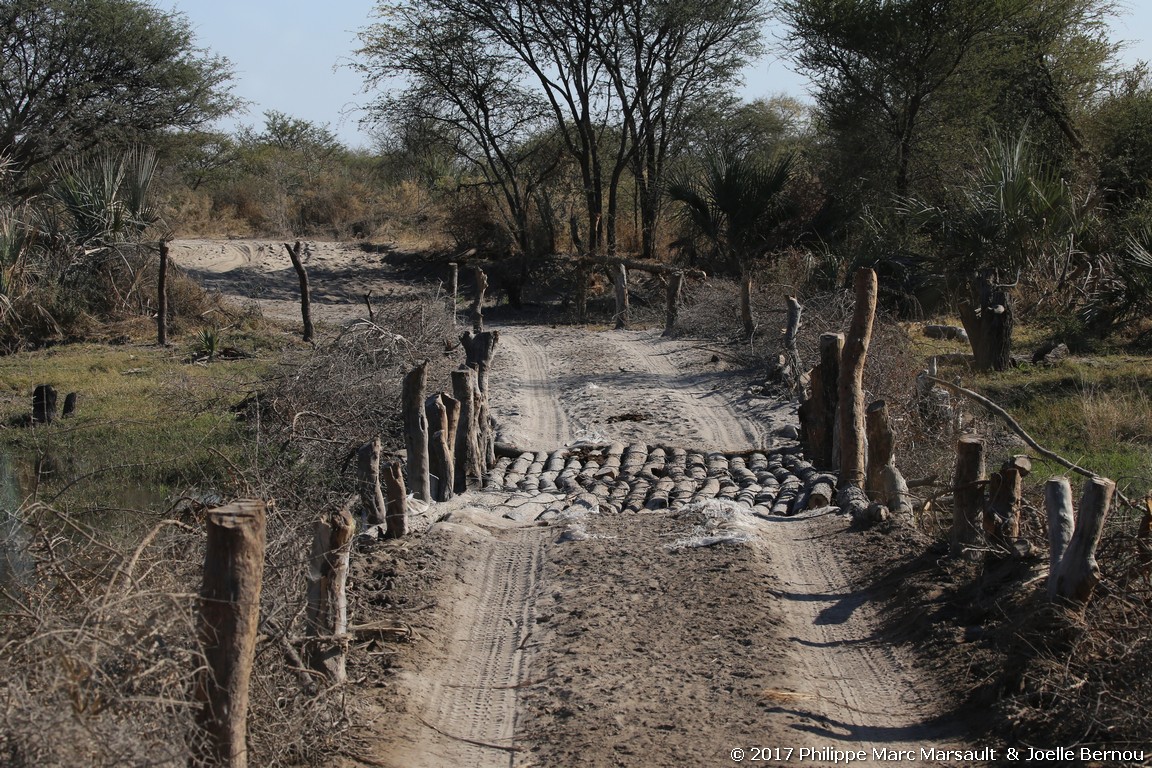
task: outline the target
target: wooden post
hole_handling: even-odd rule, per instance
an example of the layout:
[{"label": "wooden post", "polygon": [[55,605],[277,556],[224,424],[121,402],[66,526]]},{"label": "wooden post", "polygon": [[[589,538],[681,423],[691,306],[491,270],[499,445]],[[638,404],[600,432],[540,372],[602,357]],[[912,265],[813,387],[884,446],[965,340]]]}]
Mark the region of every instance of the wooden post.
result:
[{"label": "wooden post", "polygon": [[499,331],[477,333],[466,332],[459,337],[466,356],[466,365],[476,370],[478,378],[478,386],[482,392],[487,393],[488,389],[489,369],[494,350],[499,341]]},{"label": "wooden post", "polygon": [[488,284],[487,276],[481,268],[478,266],[474,268],[475,284],[475,292],[471,312],[471,320],[474,333],[481,333],[483,330],[483,323],[482,308]]},{"label": "wooden post", "polygon": [[55,419],[57,412],[57,391],[53,386],[46,384],[40,384],[35,387],[33,395],[32,418],[32,423],[49,424]]},{"label": "wooden post", "polygon": [[453,496],[454,474],[453,448],[455,441],[456,422],[459,404],[456,400],[445,393],[438,393],[428,397],[425,402],[426,415],[429,425],[429,462],[430,488],[433,500],[442,502],[450,500]]},{"label": "wooden post", "polygon": [[863,384],[863,374],[874,321],[877,298],[877,280],[875,272],[867,267],[856,271],[854,280],[855,302],[853,317],[843,352],[838,379],[838,425],[840,453],[840,486],[851,485],[863,489],[866,475],[865,452],[865,422]]},{"label": "wooden post", "polygon": [[315,527],[308,580],[307,633],[311,640],[308,647],[308,662],[310,667],[325,676],[329,683],[336,684],[346,681],[347,625],[347,599],[346,588],[349,566],[351,542],[355,531],[355,523],[348,506],[318,520]]},{"label": "wooden post", "polygon": [[979,552],[973,549],[980,544],[981,533],[979,518],[984,506],[984,486],[985,474],[984,444],[978,436],[966,435],[958,440],[954,484],[954,513],[951,534],[950,556],[954,558],[979,559]]},{"label": "wooden post", "polygon": [[357,453],[357,487],[368,525],[379,525],[385,523],[386,505],[380,480],[381,442],[378,436],[373,441],[362,446]]},{"label": "wooden post", "polygon": [[616,308],[615,325],[616,330],[627,328],[629,319],[629,302],[627,278],[627,269],[624,264],[618,263],[613,266]]},{"label": "wooden post", "polygon": [[470,368],[451,372],[454,398],[460,403],[460,413],[454,449],[455,470],[454,489],[455,493],[462,493],[473,488],[481,488],[483,473],[481,449],[479,439],[479,416],[476,395],[478,388],[476,381],[476,372]]},{"label": "wooden post", "polygon": [[1000,553],[1008,553],[1013,551],[1013,544],[1019,537],[1019,518],[1022,499],[1022,479],[1031,473],[1031,460],[1026,456],[1021,455],[1012,457],[1004,462],[1000,470],[989,479],[988,502],[984,515],[984,531],[989,543]]},{"label": "wooden post", "polygon": [[1056,600],[1082,606],[1086,604],[1100,579],[1100,571],[1095,555],[1115,489],[1115,483],[1109,479],[1097,477],[1086,481],[1073,534],[1066,550],[1059,563],[1056,582]]},{"label": "wooden post", "polygon": [[750,267],[746,267],[741,276],[740,295],[740,310],[742,323],[746,339],[751,339],[755,332],[755,322],[752,311],[751,305],[753,286],[753,277]]},{"label": "wooden post", "polygon": [[240,500],[207,513],[207,541],[200,598],[199,639],[206,660],[195,675],[194,700],[200,705],[196,722],[205,732],[205,738],[197,742],[191,764],[195,766],[226,766],[230,768],[247,768],[246,724],[250,681],[257,634],[265,541],[265,503],[258,500]]},{"label": "wooden post", "polygon": [[450,262],[450,291],[452,299],[452,305],[451,303],[454,325],[456,316],[458,297],[459,266],[457,262]]},{"label": "wooden post", "polygon": [[683,270],[677,270],[671,274],[668,284],[666,302],[666,319],[665,328],[662,335],[666,337],[674,335],[684,278]]},{"label": "wooden post", "polygon": [[795,392],[801,389],[802,364],[797,345],[797,340],[801,322],[803,307],[795,296],[786,296],[787,310],[787,323],[784,333],[783,341],[786,375],[791,391]]},{"label": "wooden post", "polygon": [[416,498],[423,501],[431,500],[429,481],[429,458],[428,423],[425,412],[425,392],[428,359],[404,376],[402,391],[402,403],[409,483]]},{"label": "wooden post", "polygon": [[575,300],[577,315],[577,322],[583,323],[587,321],[587,299],[588,293],[589,271],[587,264],[582,260],[577,264],[576,277],[576,296]]},{"label": "wooden post", "polygon": [[166,283],[169,259],[169,245],[167,240],[160,240],[159,245],[159,261],[157,281],[157,344],[162,347],[167,345],[167,319],[168,311],[167,302]]},{"label": "wooden post", "polygon": [[301,260],[301,256],[303,247],[301,241],[297,240],[293,246],[289,246],[286,242],[284,246],[288,253],[299,280],[301,309],[303,324],[303,341],[312,342],[314,331],[310,311],[310,292],[307,273]]},{"label": "wooden post", "polygon": [[78,396],[76,392],[71,392],[66,395],[61,414],[62,418],[68,418],[74,415],[77,407],[77,400]]},{"label": "wooden post", "polygon": [[386,500],[386,539],[402,538],[407,532],[407,495],[400,462],[396,461],[388,461],[383,464],[382,469]]},{"label": "wooden post", "polygon": [[890,426],[887,406],[885,400],[878,400],[871,403],[866,411],[867,462],[865,490],[872,500],[884,501],[882,475],[884,467],[894,463],[894,437]]},{"label": "wooden post", "polygon": [[1073,533],[1075,522],[1071,485],[1067,477],[1053,477],[1045,483],[1045,506],[1048,520],[1049,534],[1049,573],[1047,583],[1047,593],[1049,601],[1055,601],[1057,597],[1057,581],[1060,563],[1067,549]]},{"label": "wooden post", "polygon": [[838,458],[834,454],[835,436],[837,429],[838,382],[841,357],[844,345],[844,335],[837,333],[823,333],[820,338],[820,361],[810,375],[811,396],[804,406],[803,423],[805,434],[805,454],[817,468],[828,470],[838,468]]}]

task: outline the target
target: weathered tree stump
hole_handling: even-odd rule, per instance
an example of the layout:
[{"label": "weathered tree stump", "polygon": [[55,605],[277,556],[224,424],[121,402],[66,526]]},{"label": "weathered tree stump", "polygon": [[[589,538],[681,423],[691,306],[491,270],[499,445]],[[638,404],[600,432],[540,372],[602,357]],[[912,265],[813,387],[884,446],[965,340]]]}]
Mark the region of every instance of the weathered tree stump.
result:
[{"label": "weathered tree stump", "polygon": [[999,554],[1007,554],[1014,550],[1014,544],[1019,537],[1019,518],[1022,499],[1022,479],[1031,472],[1031,461],[1027,456],[1019,455],[1005,461],[999,472],[993,474],[989,482],[987,506],[984,515],[984,531],[988,542]]},{"label": "weathered tree stump", "polygon": [[310,667],[323,675],[332,685],[346,681],[347,632],[348,628],[346,587],[348,574],[351,543],[356,527],[348,505],[341,509],[318,520],[314,531],[308,579],[308,598],[306,620],[307,632],[310,639],[308,646],[308,662]]},{"label": "weathered tree stump", "polygon": [[474,268],[475,285],[475,289],[471,313],[471,320],[473,332],[478,334],[483,332],[483,319],[482,310],[486,292],[488,285],[488,279],[482,268],[478,266]]},{"label": "weathered tree stump", "polygon": [[839,442],[834,439],[837,427],[838,382],[841,357],[844,345],[844,335],[837,333],[826,333],[821,335],[819,344],[820,362],[812,370],[810,377],[811,396],[801,407],[800,412],[803,442],[805,447],[805,454],[820,469],[834,469],[838,467],[838,457],[834,455],[834,446]]},{"label": "weathered tree stump", "polygon": [[407,532],[407,495],[401,466],[399,461],[384,462],[381,472],[385,491],[386,505],[385,523],[386,527],[386,538],[392,539],[404,537]]},{"label": "weathered tree stump", "polygon": [[205,662],[196,671],[193,696],[198,705],[197,724],[205,732],[205,738],[197,740],[191,762],[195,766],[227,766],[231,768],[247,768],[248,758],[246,727],[250,680],[256,643],[265,548],[265,503],[258,500],[240,500],[212,510],[207,513],[207,538],[201,591],[198,635]]},{"label": "weathered tree stump", "polygon": [[615,326],[617,330],[627,328],[629,320],[629,303],[627,269],[624,264],[618,263],[613,266],[613,271],[616,307],[615,318]]},{"label": "weathered tree stump", "polygon": [[838,425],[840,452],[839,484],[863,488],[866,476],[865,445],[866,440],[863,383],[863,374],[874,321],[877,299],[877,279],[874,270],[862,268],[857,271],[854,279],[855,307],[841,362],[838,383]]},{"label": "weathered tree stump", "polygon": [[981,539],[980,516],[984,507],[985,486],[984,442],[978,437],[969,435],[960,438],[958,442],[954,482],[954,513],[951,532],[950,555],[954,558],[979,559]]},{"label": "weathered tree stump", "polygon": [[297,274],[300,288],[300,297],[303,328],[303,341],[312,342],[314,331],[310,310],[310,292],[308,276],[301,259],[303,248],[301,241],[297,240],[294,245],[290,247],[287,243],[283,244],[289,255],[293,267]]},{"label": "weathered tree stump", "polygon": [[46,384],[36,385],[33,393],[32,420],[33,424],[50,424],[55,418],[57,414],[57,391],[53,386]]},{"label": "weathered tree stump", "polygon": [[479,489],[482,485],[485,468],[481,445],[479,402],[477,398],[478,389],[475,371],[469,368],[451,372],[454,397],[461,407],[454,449],[455,468],[454,479],[454,491],[459,494],[471,489]]},{"label": "weathered tree stump", "polygon": [[166,287],[169,258],[169,241],[161,239],[159,243],[159,259],[157,279],[157,345],[163,347],[167,345],[167,318],[168,312]]},{"label": "weathered tree stump", "polygon": [[368,525],[380,525],[386,522],[386,503],[380,479],[380,472],[382,448],[380,440],[377,436],[373,441],[362,446],[357,452],[357,489]]},{"label": "weathered tree stump", "polygon": [[668,282],[666,298],[666,314],[665,327],[662,335],[666,337],[674,335],[677,322],[680,302],[683,288],[684,274],[680,269],[671,274]]},{"label": "weathered tree stump", "polygon": [[1100,570],[1095,555],[1115,489],[1115,483],[1109,479],[1096,477],[1086,481],[1073,534],[1058,567],[1056,583],[1056,600],[1078,606],[1086,605],[1100,579]]},{"label": "weathered tree stump", "polygon": [[1057,583],[1060,563],[1072,538],[1075,522],[1071,484],[1067,477],[1054,477],[1046,482],[1044,492],[1045,507],[1048,521],[1049,537],[1049,573],[1047,581],[1047,593],[1049,601],[1054,601],[1058,598]]},{"label": "weathered tree stump", "polygon": [[466,365],[477,370],[479,390],[484,393],[488,393],[489,369],[494,351],[499,341],[499,331],[474,333],[466,332],[460,336],[460,341],[466,355]]},{"label": "weathered tree stump", "polygon": [[454,493],[454,456],[455,434],[458,421],[459,403],[447,393],[438,393],[428,397],[425,402],[425,411],[429,426],[429,474],[430,490],[433,500],[441,502],[450,500]]},{"label": "weathered tree stump", "polygon": [[884,467],[894,463],[894,437],[890,426],[886,401],[878,400],[869,405],[866,411],[867,462],[865,489],[871,499],[882,501],[883,486],[881,477]]},{"label": "weathered tree stump", "polygon": [[984,269],[971,278],[971,299],[958,304],[959,313],[973,351],[976,370],[1005,370],[1011,365],[1011,338],[1014,325],[1014,316],[1009,295],[1005,287],[996,285],[996,270]]},{"label": "weathered tree stump", "polygon": [[403,376],[402,404],[409,483],[415,498],[424,501],[431,501],[429,469],[429,451],[428,422],[425,410],[425,391],[428,359]]}]

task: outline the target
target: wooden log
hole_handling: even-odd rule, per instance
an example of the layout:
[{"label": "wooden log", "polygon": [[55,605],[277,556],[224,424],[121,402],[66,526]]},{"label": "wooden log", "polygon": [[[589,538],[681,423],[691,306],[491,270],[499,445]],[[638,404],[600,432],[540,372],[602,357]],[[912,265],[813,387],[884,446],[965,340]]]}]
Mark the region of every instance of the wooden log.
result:
[{"label": "wooden log", "polygon": [[914,517],[914,510],[911,500],[908,486],[900,472],[892,463],[884,467],[881,472],[881,485],[882,491],[881,498],[892,514],[902,522],[911,523]]},{"label": "wooden log", "polygon": [[881,475],[884,467],[894,463],[894,438],[890,425],[887,404],[883,399],[870,403],[866,411],[866,427],[867,453],[865,490],[871,499],[883,501],[883,487]]},{"label": "wooden log", "polygon": [[450,272],[449,282],[450,286],[450,293],[452,300],[451,304],[453,316],[453,321],[455,324],[456,313],[456,309],[458,305],[459,283],[459,266],[457,262],[449,262]]},{"label": "wooden log", "polygon": [[610,445],[606,450],[606,454],[596,474],[597,479],[605,479],[614,480],[620,476],[621,471],[622,457],[625,446],[621,443],[616,442]]},{"label": "wooden log", "polygon": [[534,454],[529,452],[525,452],[510,465],[503,480],[503,487],[507,489],[516,489],[526,475],[528,469],[531,465],[534,458]]},{"label": "wooden log", "polygon": [[626,501],[631,490],[630,484],[624,480],[619,479],[614,481],[608,496],[608,501],[614,510],[618,512],[623,509]]},{"label": "wooden log", "polygon": [[321,517],[317,522],[314,531],[309,571],[306,622],[308,636],[314,639],[308,645],[308,662],[310,667],[323,675],[331,685],[346,682],[347,626],[347,596],[346,591],[351,543],[356,527],[348,504],[342,509]]},{"label": "wooden log", "polygon": [[845,342],[843,333],[826,333],[821,335],[819,344],[820,362],[812,371],[810,382],[811,396],[806,403],[805,417],[802,421],[804,432],[805,455],[820,469],[832,469],[838,467],[838,457],[834,455],[835,434],[837,430],[838,383],[841,358]]},{"label": "wooden log", "polygon": [[666,298],[666,318],[665,327],[662,335],[666,337],[674,335],[678,317],[678,312],[683,288],[684,274],[680,269],[671,273],[669,277]]},{"label": "wooden log", "polygon": [[386,527],[386,538],[392,539],[404,537],[407,532],[407,495],[402,471],[399,461],[390,461],[383,464],[381,472],[385,491],[386,505],[385,523]]},{"label": "wooden log", "polygon": [[707,472],[709,477],[717,477],[728,474],[728,458],[723,453],[717,452],[711,452],[707,458]]},{"label": "wooden log", "polygon": [[835,506],[839,507],[842,513],[848,514],[854,519],[865,521],[871,521],[869,511],[873,506],[862,489],[854,485],[847,485],[838,489],[835,501]]},{"label": "wooden log", "polygon": [[454,465],[452,447],[455,441],[456,418],[451,412],[458,409],[458,403],[446,393],[438,393],[428,397],[425,401],[425,412],[429,427],[429,477],[431,497],[435,501],[444,502],[452,499],[454,482]]},{"label": "wooden log", "polygon": [[652,447],[649,452],[647,459],[640,473],[646,478],[652,481],[664,476],[666,464],[666,455],[664,449],[659,447]]},{"label": "wooden log", "polygon": [[430,487],[428,421],[425,409],[425,391],[428,360],[425,360],[404,376],[402,390],[402,404],[409,485],[415,497],[423,502],[432,500]]},{"label": "wooden log", "polygon": [[979,559],[981,539],[980,515],[984,507],[985,487],[984,441],[975,436],[967,435],[958,440],[954,482],[954,508],[951,532],[950,555],[954,558]]},{"label": "wooden log", "polygon": [[863,375],[874,322],[877,298],[877,280],[875,272],[867,267],[857,270],[854,280],[855,302],[853,317],[845,343],[838,379],[838,425],[840,452],[840,464],[839,481],[841,486],[850,485],[863,489],[866,475],[865,426]]},{"label": "wooden log", "polygon": [[1005,554],[1014,551],[1014,543],[1019,537],[1019,519],[1022,502],[1022,479],[1031,472],[1031,462],[1029,458],[1021,455],[1012,457],[1005,462],[999,471],[990,478],[988,493],[988,501],[984,514],[984,531],[989,544],[998,552]]},{"label": "wooden log", "polygon": [[761,486],[754,498],[754,505],[766,507],[770,512],[771,508],[774,503],[780,487],[778,484],[773,486]]},{"label": "wooden log", "polygon": [[715,498],[720,490],[720,480],[715,477],[708,477],[701,485],[695,496],[695,501],[706,501]]},{"label": "wooden log", "polygon": [[386,523],[386,502],[380,480],[380,470],[382,449],[379,437],[362,446],[357,452],[357,489],[368,525],[379,525]]},{"label": "wooden log", "polygon": [[685,477],[675,481],[671,496],[671,505],[674,507],[688,503],[697,492],[697,485],[694,480]]},{"label": "wooden log", "polygon": [[454,477],[454,492],[459,494],[471,489],[478,489],[483,485],[484,463],[481,451],[478,404],[476,396],[478,389],[476,382],[476,372],[469,368],[465,369],[453,371],[451,375],[454,399],[458,402],[460,412],[454,449],[455,470]]},{"label": "wooden log", "polygon": [[466,365],[477,371],[478,385],[481,392],[488,394],[489,371],[492,358],[500,336],[499,331],[485,332],[475,334],[467,331],[460,336],[461,345],[466,355]]},{"label": "wooden log", "polygon": [[616,307],[615,316],[615,328],[618,330],[627,328],[629,319],[629,305],[627,267],[621,263],[615,263],[613,267],[614,286]]},{"label": "wooden log", "polygon": [[600,467],[599,462],[595,456],[588,456],[576,478],[577,482],[584,488],[590,488],[596,481],[596,476]]},{"label": "wooden log", "polygon": [[168,305],[166,288],[169,259],[169,242],[162,238],[159,243],[159,259],[157,279],[157,345],[162,347],[167,346],[167,329]]},{"label": "wooden log", "polygon": [[1086,481],[1073,534],[1059,565],[1056,584],[1057,600],[1079,606],[1086,605],[1100,579],[1100,569],[1095,557],[1096,552],[1115,489],[1115,483],[1109,479],[1097,477]]},{"label": "wooden log", "polygon": [[754,505],[757,494],[761,491],[761,486],[752,484],[741,487],[735,498],[736,502],[750,507]]},{"label": "wooden log", "polygon": [[675,447],[666,451],[665,475],[675,479],[679,479],[685,476],[687,464],[687,452],[685,448]]},{"label": "wooden log", "polygon": [[661,477],[651,486],[651,490],[646,504],[646,508],[652,510],[667,509],[670,505],[670,501],[672,493],[675,487],[675,481],[667,477]]},{"label": "wooden log", "polygon": [[486,292],[488,285],[488,279],[482,268],[477,265],[474,269],[474,276],[475,288],[473,301],[471,309],[471,320],[473,332],[478,334],[483,332],[483,319],[482,310]]},{"label": "wooden log", "polygon": [[643,509],[649,492],[650,484],[645,480],[641,478],[637,478],[631,483],[630,490],[625,500],[624,511],[635,513]]},{"label": "wooden log", "polygon": [[57,414],[57,402],[58,396],[57,391],[52,385],[40,384],[35,387],[33,395],[32,410],[32,424],[49,424],[54,420]]},{"label": "wooden log", "polygon": [[297,240],[294,245],[290,247],[287,243],[283,244],[289,255],[293,267],[297,275],[300,289],[300,298],[303,327],[303,341],[312,342],[314,331],[310,309],[310,292],[308,275],[301,258],[303,247],[301,241]]},{"label": "wooden log", "polygon": [[545,468],[546,472],[559,472],[563,470],[565,466],[568,457],[566,449],[561,448],[553,451],[549,454]]},{"label": "wooden log", "polygon": [[772,509],[772,514],[781,516],[785,516],[791,514],[792,506],[796,498],[800,493],[803,486],[800,480],[794,476],[790,476],[790,479],[782,482],[773,504]]},{"label": "wooden log", "polygon": [[732,478],[725,477],[720,479],[720,488],[717,494],[717,498],[724,500],[734,500],[740,489],[740,486],[730,479]]},{"label": "wooden log", "polygon": [[822,475],[819,480],[811,485],[808,491],[806,508],[811,509],[816,509],[830,506],[835,497],[835,485],[826,481]]},{"label": "wooden log", "polygon": [[621,471],[624,476],[630,477],[639,473],[647,462],[648,448],[646,444],[632,444],[627,447],[622,457]]},{"label": "wooden log", "polygon": [[1049,530],[1049,573],[1047,581],[1047,594],[1049,601],[1055,601],[1058,596],[1057,583],[1060,563],[1067,549],[1072,537],[1075,524],[1075,516],[1071,485],[1067,477],[1053,477],[1046,482],[1044,490],[1044,498]]},{"label": "wooden log", "polygon": [[199,610],[198,637],[205,659],[195,673],[193,698],[198,706],[197,724],[204,732],[204,738],[195,740],[194,752],[190,762],[193,766],[227,766],[231,768],[244,768],[248,765],[247,720],[249,689],[257,635],[265,546],[265,502],[257,500],[239,500],[231,504],[211,510],[207,515],[207,536]]},{"label": "wooden log", "polygon": [[768,468],[768,459],[766,455],[760,452],[755,452],[749,455],[747,465],[750,470],[758,474]]}]

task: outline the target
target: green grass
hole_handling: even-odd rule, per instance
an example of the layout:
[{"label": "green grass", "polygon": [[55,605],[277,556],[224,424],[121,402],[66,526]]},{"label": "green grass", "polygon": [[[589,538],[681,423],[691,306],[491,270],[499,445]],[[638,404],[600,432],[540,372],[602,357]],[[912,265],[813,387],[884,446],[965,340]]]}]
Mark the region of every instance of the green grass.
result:
[{"label": "green grass", "polygon": [[[246,447],[245,432],[229,408],[244,398],[268,366],[261,360],[188,364],[186,349],[178,348],[161,349],[151,345],[117,346],[74,344],[0,358],[0,420],[8,426],[0,434],[0,444],[14,460],[23,494],[68,511],[120,508],[165,508],[174,497],[213,490],[229,491],[231,464],[242,464]],[[32,390],[41,382],[55,386],[61,408],[66,392],[78,392],[77,416],[34,427],[19,426],[20,420],[30,413]],[[37,462],[54,470],[46,475],[36,472]]]}]

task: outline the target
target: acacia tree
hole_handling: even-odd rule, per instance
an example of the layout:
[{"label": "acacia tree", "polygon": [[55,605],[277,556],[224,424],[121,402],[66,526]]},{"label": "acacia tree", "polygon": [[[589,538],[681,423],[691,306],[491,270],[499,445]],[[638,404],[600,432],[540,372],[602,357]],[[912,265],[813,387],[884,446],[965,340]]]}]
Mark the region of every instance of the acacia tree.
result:
[{"label": "acacia tree", "polygon": [[19,198],[33,192],[28,179],[55,157],[113,144],[121,146],[146,138],[149,133],[168,128],[193,128],[233,110],[239,103],[228,93],[232,70],[227,60],[196,49],[189,21],[179,14],[167,14],[140,0],[9,0],[0,5],[0,154],[11,163],[10,186]]}]

